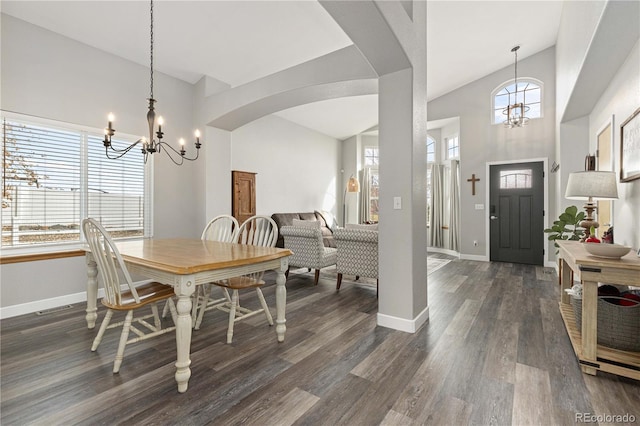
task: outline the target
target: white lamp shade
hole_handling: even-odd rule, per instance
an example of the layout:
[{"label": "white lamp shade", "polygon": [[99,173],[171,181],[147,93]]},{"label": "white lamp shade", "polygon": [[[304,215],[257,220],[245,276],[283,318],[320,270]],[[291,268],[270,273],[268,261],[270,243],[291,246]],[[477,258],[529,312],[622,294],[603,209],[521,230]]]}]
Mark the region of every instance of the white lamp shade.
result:
[{"label": "white lamp shade", "polygon": [[569,176],[565,194],[565,198],[569,199],[580,200],[588,199],[591,197],[595,199],[617,199],[618,197],[616,176],[615,172],[605,171],[582,171],[580,172],[572,172]]}]

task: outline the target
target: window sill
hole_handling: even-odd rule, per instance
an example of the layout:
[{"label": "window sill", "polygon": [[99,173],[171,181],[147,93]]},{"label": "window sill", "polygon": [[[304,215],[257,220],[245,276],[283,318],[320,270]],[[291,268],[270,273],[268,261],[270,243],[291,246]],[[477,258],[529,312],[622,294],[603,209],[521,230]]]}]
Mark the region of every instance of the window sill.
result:
[{"label": "window sill", "polygon": [[6,264],[28,262],[44,260],[57,259],[63,258],[84,256],[87,251],[80,249],[75,250],[57,251],[58,252],[19,254],[9,255],[4,255],[0,256],[0,264]]}]

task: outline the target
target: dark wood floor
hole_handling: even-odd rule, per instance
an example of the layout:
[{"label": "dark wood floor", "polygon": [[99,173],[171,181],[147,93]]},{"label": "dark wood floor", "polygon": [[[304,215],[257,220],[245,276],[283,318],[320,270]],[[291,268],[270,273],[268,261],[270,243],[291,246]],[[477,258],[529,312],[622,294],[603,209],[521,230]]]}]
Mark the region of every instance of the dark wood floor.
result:
[{"label": "dark wood floor", "polygon": [[[260,316],[237,324],[232,346],[225,343],[226,317],[222,312],[207,312],[201,331],[194,331],[192,345],[192,374],[187,394],[178,394],[174,380],[175,342],[171,334],[129,346],[120,373],[113,376],[111,369],[119,332],[111,329],[96,354],[89,350],[95,331],[87,330],[82,305],[44,316],[30,315],[1,320],[1,425],[139,424],[370,425],[450,424],[523,425],[575,424],[578,412],[594,415],[634,415],[636,424],[640,423],[640,383],[600,372],[597,378],[581,374],[559,314],[557,278],[551,269],[520,265],[454,260],[429,276],[430,321],[413,335],[376,326],[377,304],[374,287],[345,281],[337,295],[331,271],[324,272],[318,287],[313,287],[313,273],[292,273],[288,281],[287,328],[286,342],[277,344],[274,331]],[[268,304],[275,306],[274,285],[264,289]],[[246,294],[243,300],[253,304],[253,294]]]}]

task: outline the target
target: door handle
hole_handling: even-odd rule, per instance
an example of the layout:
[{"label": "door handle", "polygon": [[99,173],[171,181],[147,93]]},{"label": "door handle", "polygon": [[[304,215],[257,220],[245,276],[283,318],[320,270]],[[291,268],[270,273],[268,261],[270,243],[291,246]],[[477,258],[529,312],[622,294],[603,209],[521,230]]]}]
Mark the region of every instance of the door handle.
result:
[{"label": "door handle", "polygon": [[494,215],[491,215],[490,218],[491,220],[495,220],[499,218],[498,217]]}]

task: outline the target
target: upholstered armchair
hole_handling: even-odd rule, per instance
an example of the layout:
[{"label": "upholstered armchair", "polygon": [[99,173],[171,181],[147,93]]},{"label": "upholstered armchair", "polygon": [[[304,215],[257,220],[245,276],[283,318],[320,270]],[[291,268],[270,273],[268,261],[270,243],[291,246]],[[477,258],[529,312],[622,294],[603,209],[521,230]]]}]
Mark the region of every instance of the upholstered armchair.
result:
[{"label": "upholstered armchair", "polygon": [[294,253],[289,258],[289,266],[306,267],[315,270],[314,286],[318,284],[320,269],[336,264],[336,248],[324,247],[322,231],[320,227],[300,226],[284,226],[279,230],[284,239],[284,247],[289,249]]},{"label": "upholstered armchair", "polygon": [[339,291],[341,284],[343,274],[351,275],[355,275],[356,279],[361,276],[369,278],[374,278],[378,279],[378,231],[366,229],[337,229],[334,233],[337,249],[336,265],[337,279],[336,290]]}]

